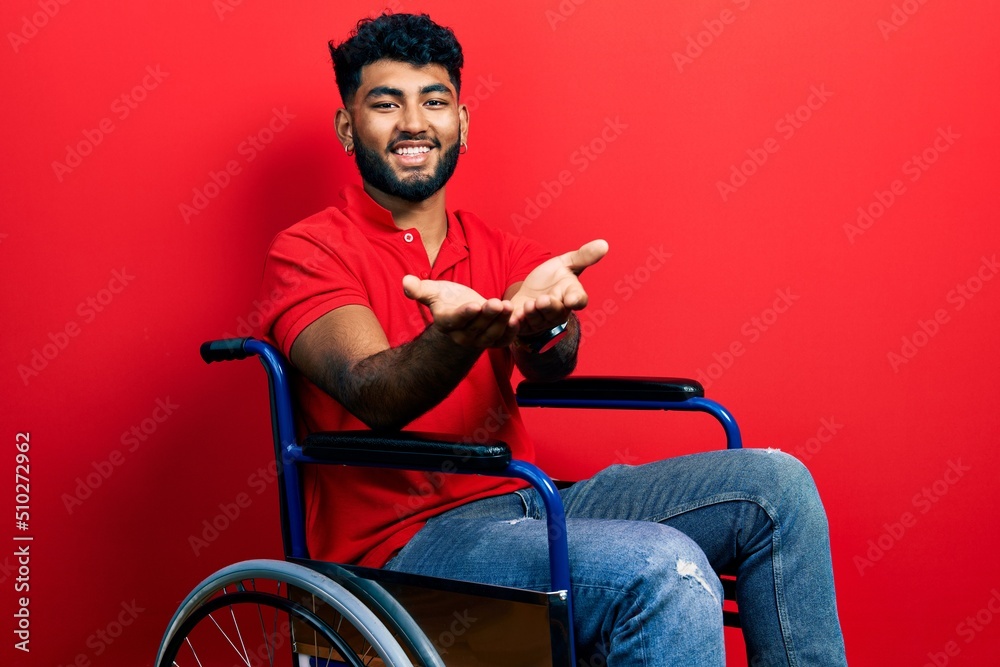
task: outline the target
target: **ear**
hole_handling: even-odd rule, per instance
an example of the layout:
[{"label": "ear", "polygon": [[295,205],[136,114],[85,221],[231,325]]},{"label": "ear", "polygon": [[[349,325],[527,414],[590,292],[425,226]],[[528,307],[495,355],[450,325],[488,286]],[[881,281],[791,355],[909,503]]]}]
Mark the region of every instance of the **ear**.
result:
[{"label": "ear", "polygon": [[342,107],[337,110],[334,120],[334,126],[338,139],[345,150],[350,150],[354,148],[353,127],[353,122],[350,113],[347,109]]},{"label": "ear", "polygon": [[464,104],[459,105],[460,136],[460,143],[467,143],[468,137],[470,117],[468,107]]}]

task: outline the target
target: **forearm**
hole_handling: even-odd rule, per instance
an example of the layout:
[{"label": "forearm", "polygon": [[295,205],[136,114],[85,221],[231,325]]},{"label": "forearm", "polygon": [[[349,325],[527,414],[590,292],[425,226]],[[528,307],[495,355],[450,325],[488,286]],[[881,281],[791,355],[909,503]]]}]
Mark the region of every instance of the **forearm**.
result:
[{"label": "forearm", "polygon": [[328,384],[337,388],[335,397],[349,411],[371,428],[381,430],[399,430],[442,401],[467,374],[483,350],[458,345],[445,333],[432,326],[414,340],[397,347],[384,350],[343,368]]},{"label": "forearm", "polygon": [[537,353],[524,350],[515,345],[512,346],[515,363],[526,379],[536,381],[552,381],[560,379],[570,374],[576,366],[580,337],[580,326],[579,321],[575,314],[570,313],[567,322],[566,333],[553,347],[543,352]]}]

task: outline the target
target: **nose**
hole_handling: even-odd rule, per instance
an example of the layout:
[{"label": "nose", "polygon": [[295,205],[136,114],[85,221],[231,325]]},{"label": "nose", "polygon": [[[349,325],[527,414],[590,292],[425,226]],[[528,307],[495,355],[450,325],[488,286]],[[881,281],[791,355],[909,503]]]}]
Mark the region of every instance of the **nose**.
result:
[{"label": "nose", "polygon": [[419,134],[427,129],[426,124],[426,120],[419,104],[407,104],[402,108],[397,125],[398,130],[413,135]]}]

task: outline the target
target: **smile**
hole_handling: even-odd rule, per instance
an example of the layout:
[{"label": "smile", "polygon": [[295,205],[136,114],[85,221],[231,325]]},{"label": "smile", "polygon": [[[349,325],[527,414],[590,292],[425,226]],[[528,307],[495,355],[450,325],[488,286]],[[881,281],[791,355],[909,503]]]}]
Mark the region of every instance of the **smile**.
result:
[{"label": "smile", "polygon": [[401,147],[394,150],[393,152],[398,155],[416,155],[420,154],[427,153],[432,149],[426,146],[421,146],[419,147]]},{"label": "smile", "polygon": [[424,144],[418,145],[404,145],[396,146],[392,151],[395,158],[402,167],[423,167],[429,164],[430,156],[433,146]]}]

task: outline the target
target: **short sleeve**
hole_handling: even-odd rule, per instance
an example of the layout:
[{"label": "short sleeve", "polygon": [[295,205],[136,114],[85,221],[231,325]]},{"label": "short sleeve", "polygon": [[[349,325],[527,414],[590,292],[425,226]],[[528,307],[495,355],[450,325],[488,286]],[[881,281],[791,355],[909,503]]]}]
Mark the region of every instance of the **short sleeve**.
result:
[{"label": "short sleeve", "polygon": [[347,305],[361,305],[370,307],[366,289],[357,274],[346,265],[335,249],[348,243],[333,225],[324,225],[316,218],[332,216],[329,210],[281,232],[273,241],[267,255],[261,286],[261,303],[270,305],[271,309],[261,309],[267,314],[260,327],[260,334],[276,345],[287,358],[297,336],[308,326],[327,313]]},{"label": "short sleeve", "polygon": [[550,252],[539,243],[533,240],[511,234],[505,232],[505,239],[508,250],[510,268],[506,282],[505,288],[524,280],[532,270],[552,256]]}]

